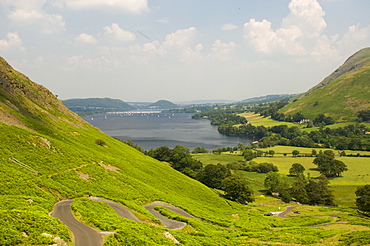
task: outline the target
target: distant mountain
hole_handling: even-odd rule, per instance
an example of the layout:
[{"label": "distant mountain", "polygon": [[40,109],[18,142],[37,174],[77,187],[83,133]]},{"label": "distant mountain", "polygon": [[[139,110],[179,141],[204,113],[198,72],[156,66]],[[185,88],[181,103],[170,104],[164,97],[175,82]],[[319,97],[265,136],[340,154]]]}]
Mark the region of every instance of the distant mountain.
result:
[{"label": "distant mountain", "polygon": [[236,100],[217,99],[212,99],[214,100],[202,100],[184,101],[180,101],[176,102],[177,104],[186,105],[205,105],[220,104],[224,104],[236,102]]},{"label": "distant mountain", "polygon": [[346,60],[343,65],[338,68],[321,82],[289,104],[280,110],[280,113],[289,114],[301,113],[307,118],[312,120],[320,114],[332,117],[337,121],[351,121],[356,120],[358,111],[361,110],[368,109],[370,105],[370,48],[366,48],[357,52]]},{"label": "distant mountain", "polygon": [[80,115],[87,115],[104,113],[109,112],[126,111],[135,109],[134,107],[118,99],[104,98],[88,98],[86,99],[74,99],[64,100],[61,102],[66,106],[72,111]]},{"label": "distant mountain", "polygon": [[179,106],[169,101],[165,100],[160,100],[156,102],[149,105],[148,107],[150,108],[167,109],[171,109],[176,108]]}]

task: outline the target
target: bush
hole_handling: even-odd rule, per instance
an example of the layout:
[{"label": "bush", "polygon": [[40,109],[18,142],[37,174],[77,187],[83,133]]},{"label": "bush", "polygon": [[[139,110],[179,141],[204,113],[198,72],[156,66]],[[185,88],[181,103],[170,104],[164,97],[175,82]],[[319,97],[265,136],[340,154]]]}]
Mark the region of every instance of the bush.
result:
[{"label": "bush", "polygon": [[101,146],[105,146],[106,144],[106,142],[105,141],[101,139],[98,139],[94,142],[97,142],[95,143]]}]

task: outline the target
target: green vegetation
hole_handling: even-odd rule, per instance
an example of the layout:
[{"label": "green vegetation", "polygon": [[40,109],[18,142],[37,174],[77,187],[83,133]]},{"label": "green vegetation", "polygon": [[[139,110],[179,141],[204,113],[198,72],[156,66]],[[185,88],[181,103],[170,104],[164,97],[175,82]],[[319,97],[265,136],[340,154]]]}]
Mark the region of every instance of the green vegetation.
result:
[{"label": "green vegetation", "polygon": [[362,211],[366,213],[369,213],[370,211],[370,185],[364,185],[366,186],[359,187],[355,193],[358,198],[356,200],[356,204],[358,208]]}]

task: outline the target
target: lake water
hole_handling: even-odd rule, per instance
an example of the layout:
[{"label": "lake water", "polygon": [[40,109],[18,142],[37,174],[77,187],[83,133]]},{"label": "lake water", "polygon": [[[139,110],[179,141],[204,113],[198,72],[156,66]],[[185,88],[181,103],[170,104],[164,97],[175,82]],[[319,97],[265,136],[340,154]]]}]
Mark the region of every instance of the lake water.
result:
[{"label": "lake water", "polygon": [[141,113],[122,113],[87,116],[85,120],[109,135],[124,140],[130,140],[141,147],[146,150],[153,148],[157,148],[161,146],[167,146],[170,148],[180,145],[187,147],[191,150],[197,147],[203,147],[210,151],[216,148],[229,147],[235,147],[240,142],[248,145],[252,140],[238,137],[231,137],[219,134],[217,130],[217,126],[212,126],[209,120],[203,119],[191,119],[192,114],[186,113],[175,113],[143,112]]}]

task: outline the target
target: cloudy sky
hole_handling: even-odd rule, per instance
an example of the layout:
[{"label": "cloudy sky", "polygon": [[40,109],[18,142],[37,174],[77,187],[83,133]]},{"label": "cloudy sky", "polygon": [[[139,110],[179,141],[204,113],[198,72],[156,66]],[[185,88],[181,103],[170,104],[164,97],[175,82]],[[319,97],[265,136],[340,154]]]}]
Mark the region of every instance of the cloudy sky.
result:
[{"label": "cloudy sky", "polygon": [[27,75],[34,81],[45,86],[62,99],[96,97],[118,98],[128,102],[166,99],[174,102],[207,99],[221,99],[240,100],[252,97],[272,94],[301,93],[315,85],[337,68],[353,53],[370,45],[370,0],[364,0],[0,0],[0,54],[16,69]]}]

